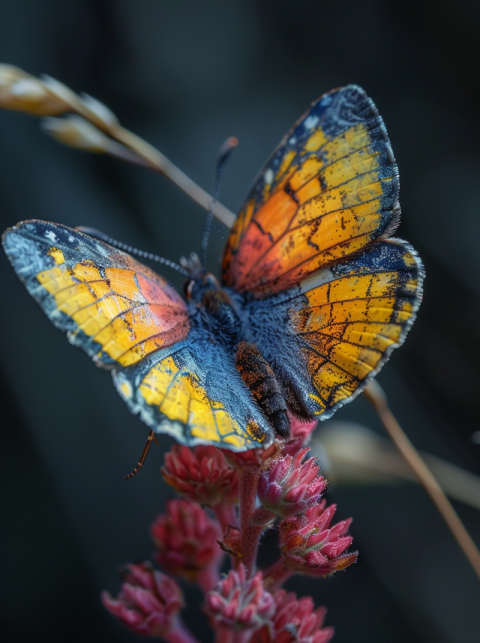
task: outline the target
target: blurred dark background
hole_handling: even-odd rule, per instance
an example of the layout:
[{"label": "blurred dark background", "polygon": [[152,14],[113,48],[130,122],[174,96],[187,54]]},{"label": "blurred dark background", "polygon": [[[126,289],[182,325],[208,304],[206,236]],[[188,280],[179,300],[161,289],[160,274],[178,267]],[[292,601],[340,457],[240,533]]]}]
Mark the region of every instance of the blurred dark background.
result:
[{"label": "blurred dark background", "polygon": [[[393,357],[379,378],[402,425],[417,447],[479,474],[480,447],[470,437],[477,430],[480,381],[480,190],[480,3],[474,0],[419,0],[412,2],[309,0],[203,0],[0,0],[0,61],[18,66],[35,75],[48,74],[105,102],[127,127],[155,145],[204,188],[210,190],[216,151],[226,136],[237,135],[241,143],[225,172],[221,200],[234,211],[273,147],[312,100],[329,89],[351,82],[362,85],[375,101],[387,125],[400,170],[403,219],[397,235],[411,242],[423,258],[427,273],[424,302],[407,342]],[[71,347],[26,293],[1,254],[2,293],[0,323],[2,527],[0,544],[2,576],[1,623],[4,641],[134,641],[99,605],[100,589],[118,590],[118,565],[151,556],[149,524],[170,493],[160,476],[161,450],[153,450],[141,475],[126,483],[121,478],[133,468],[146,438],[146,427],[128,412],[114,390],[108,374],[95,368],[82,352]],[[352,531],[360,556],[358,565],[325,581],[293,580],[290,587],[328,606],[327,622],[337,627],[335,641],[472,643],[480,641],[480,584],[423,490],[413,485],[330,486],[340,517],[354,516]],[[32,216],[70,225],[92,225],[123,241],[174,259],[198,248],[204,213],[164,178],[108,158],[86,155],[57,145],[39,132],[37,120],[12,112],[0,112],[0,213],[2,229]],[[354,420],[382,434],[381,425],[363,398],[340,410],[335,419]],[[454,506],[479,544],[480,522],[477,510],[455,501]],[[217,270],[227,231],[216,223],[210,251],[211,269]],[[202,640],[211,640],[198,615],[191,609],[185,618]],[[179,287],[178,275],[162,272]],[[188,590],[189,601],[198,600],[195,590]],[[270,536],[264,547],[275,546]]]}]

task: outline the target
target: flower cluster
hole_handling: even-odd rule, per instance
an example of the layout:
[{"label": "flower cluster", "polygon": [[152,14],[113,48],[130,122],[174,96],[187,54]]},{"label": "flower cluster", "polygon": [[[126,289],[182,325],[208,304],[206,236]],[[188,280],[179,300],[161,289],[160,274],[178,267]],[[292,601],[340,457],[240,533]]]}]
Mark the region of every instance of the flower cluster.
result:
[{"label": "flower cluster", "polygon": [[117,599],[113,599],[108,592],[102,592],[102,601],[105,607],[125,625],[134,632],[140,635],[163,638],[178,630],[181,626],[177,615],[183,605],[183,596],[177,583],[169,577],[153,569],[149,563],[129,565],[122,575],[123,584]]},{"label": "flower cluster", "polygon": [[192,450],[186,446],[176,445],[165,456],[165,465],[162,469],[162,474],[166,482],[185,497],[197,502],[203,506],[212,507],[220,503],[235,504],[238,499],[238,475],[236,471],[227,466],[225,458],[222,452],[214,446],[199,446]]},{"label": "flower cluster", "polygon": [[218,566],[222,557],[222,552],[218,545],[218,541],[223,536],[217,521],[212,520],[204,510],[197,504],[189,500],[177,499],[169,502],[167,506],[167,514],[158,516],[151,526],[151,534],[156,550],[154,557],[156,562],[169,574],[183,578],[191,582],[197,582],[203,587],[209,587],[212,578],[218,580]]},{"label": "flower cluster", "polygon": [[298,599],[295,593],[288,593],[284,590],[279,590],[273,593],[275,604],[275,613],[271,621],[270,627],[264,627],[258,630],[251,639],[251,643],[327,643],[332,639],[334,632],[333,627],[322,627],[326,613],[326,607],[314,608],[312,597],[305,597]]},{"label": "flower cluster", "polygon": [[264,589],[262,572],[258,572],[249,580],[245,567],[240,564],[238,572],[231,570],[225,579],[220,580],[216,587],[206,595],[206,610],[212,621],[220,627],[235,631],[254,631],[269,623],[275,614],[275,603],[271,594]]},{"label": "flower cluster", "polygon": [[[195,643],[196,639],[179,616],[183,601],[181,589],[171,576],[199,585],[204,593],[204,611],[218,641],[245,643],[327,643],[333,637],[333,628],[324,626],[325,608],[316,608],[311,597],[297,598],[296,594],[282,590],[282,585],[293,573],[322,577],[344,569],[356,561],[357,553],[347,552],[353,538],[348,534],[351,518],[331,525],[337,506],[327,506],[324,496],[328,484],[306,446],[316,422],[304,423],[291,419],[291,439],[276,441],[267,447],[236,454],[210,446],[187,447],[175,445],[166,455],[162,476],[183,497],[169,501],[166,513],[157,517],[151,527],[155,560],[168,576],[152,568],[149,564],[130,565],[124,574],[122,588],[116,600],[105,592],[102,597],[105,607],[134,633],[177,643]],[[269,569],[258,570],[256,563],[258,543],[262,533],[267,528],[279,529],[280,557]],[[231,569],[226,576],[220,577],[220,567],[226,555],[230,555]]]},{"label": "flower cluster", "polygon": [[280,535],[281,549],[288,567],[302,573],[317,576],[323,576],[346,567],[356,560],[356,553],[344,553],[354,539],[347,533],[352,520],[348,519],[337,523],[334,527],[329,528],[332,519],[336,510],[336,505],[331,505],[327,509],[325,500],[306,511],[304,515],[299,515],[280,523]]},{"label": "flower cluster", "polygon": [[287,454],[275,460],[270,468],[262,473],[259,480],[257,492],[261,506],[252,517],[253,521],[258,521],[267,523],[274,520],[276,516],[284,517],[294,515],[301,515],[310,507],[316,505],[325,491],[327,484],[323,476],[319,476],[320,467],[314,458],[304,459],[309,449],[302,449],[294,456]]}]

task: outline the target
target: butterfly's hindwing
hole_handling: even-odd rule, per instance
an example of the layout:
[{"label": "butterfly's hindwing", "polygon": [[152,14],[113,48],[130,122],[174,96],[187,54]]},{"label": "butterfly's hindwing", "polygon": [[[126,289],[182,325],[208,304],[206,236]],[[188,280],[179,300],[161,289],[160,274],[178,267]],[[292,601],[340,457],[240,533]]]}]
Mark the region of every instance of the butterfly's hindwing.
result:
[{"label": "butterfly's hindwing", "polygon": [[273,431],[252,398],[234,365],[232,348],[213,341],[209,333],[203,329],[193,327],[186,339],[176,345],[158,352],[134,366],[114,372],[114,381],[118,391],[133,412],[139,414],[143,421],[156,431],[170,434],[180,442],[192,446],[199,444],[211,444],[237,451],[268,445],[272,439]]},{"label": "butterfly's hindwing", "polygon": [[[422,295],[423,267],[414,250],[402,240],[393,239],[375,243],[347,262],[335,264],[314,274],[289,291],[261,300],[249,302],[250,336],[282,378],[292,381],[312,414],[324,419],[330,417],[337,408],[360,392],[388,359],[392,350],[402,344],[415,318]],[[266,327],[271,328],[271,333],[264,332]]]}]

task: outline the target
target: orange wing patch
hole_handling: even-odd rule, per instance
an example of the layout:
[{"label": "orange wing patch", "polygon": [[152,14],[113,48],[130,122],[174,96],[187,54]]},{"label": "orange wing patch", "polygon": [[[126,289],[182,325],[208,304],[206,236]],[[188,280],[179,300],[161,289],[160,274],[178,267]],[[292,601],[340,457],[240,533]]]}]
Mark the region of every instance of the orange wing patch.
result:
[{"label": "orange wing patch", "polygon": [[360,88],[350,86],[326,95],[312,105],[311,109],[291,130],[265,167],[242,207],[228,241],[223,263],[223,277],[225,284],[239,291],[248,290],[261,297],[290,288],[314,271],[349,256],[382,235],[393,231],[397,217],[398,173],[383,123],[373,103]]},{"label": "orange wing patch", "polygon": [[[5,242],[12,250],[14,259],[18,264],[24,261],[27,238],[31,241],[27,249],[36,258],[31,264],[31,271],[27,276],[23,265],[17,272],[53,322],[68,333],[71,342],[81,347],[100,364],[107,366],[130,366],[153,352],[171,345],[187,336],[189,328],[186,304],[167,282],[148,268],[123,253],[68,228],[43,222],[24,222],[17,233],[15,228],[5,236]],[[86,257],[81,262],[78,257]]]},{"label": "orange wing patch", "polygon": [[[101,270],[96,266],[84,262],[76,265],[70,270],[61,267],[47,270],[38,274],[37,279],[48,292],[55,298],[58,310],[74,320],[79,330],[101,347],[100,360],[103,353],[122,366],[133,364],[152,352],[160,348],[168,346],[185,337],[188,325],[185,309],[175,308],[165,295],[164,288],[152,286],[145,277],[130,270],[118,268],[109,268]],[[150,297],[146,299],[142,286],[144,286]]]}]

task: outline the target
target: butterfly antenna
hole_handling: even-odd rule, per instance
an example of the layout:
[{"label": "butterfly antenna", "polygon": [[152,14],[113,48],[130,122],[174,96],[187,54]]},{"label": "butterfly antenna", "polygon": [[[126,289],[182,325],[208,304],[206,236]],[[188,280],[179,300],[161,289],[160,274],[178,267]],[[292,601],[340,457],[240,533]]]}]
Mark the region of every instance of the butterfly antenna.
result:
[{"label": "butterfly antenna", "polygon": [[219,198],[222,174],[225,163],[230,156],[232,152],[238,144],[238,139],[235,137],[229,137],[220,148],[217,156],[213,189],[213,197],[208,212],[206,216],[202,235],[200,252],[201,264],[204,269],[206,269],[207,251],[209,239],[213,218],[213,210]]},{"label": "butterfly antenna", "polygon": [[118,241],[94,228],[88,227],[80,226],[75,229],[99,240],[128,253],[134,255],[154,261],[165,265],[175,270],[185,276],[190,278],[190,273],[178,264],[165,258],[138,249]]}]

